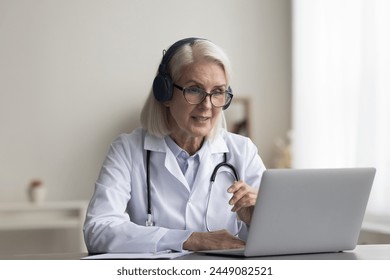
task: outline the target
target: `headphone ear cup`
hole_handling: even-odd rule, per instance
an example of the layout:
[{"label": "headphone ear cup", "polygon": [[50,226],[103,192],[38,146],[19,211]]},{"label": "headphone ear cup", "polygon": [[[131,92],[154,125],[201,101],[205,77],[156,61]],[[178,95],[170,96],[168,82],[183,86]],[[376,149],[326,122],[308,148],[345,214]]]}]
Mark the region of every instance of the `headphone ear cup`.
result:
[{"label": "headphone ear cup", "polygon": [[221,108],[224,110],[225,110],[230,106],[232,99],[231,99],[228,103]]},{"label": "headphone ear cup", "polygon": [[229,86],[227,90],[232,95],[228,103],[223,106],[222,109],[225,110],[229,107],[232,101],[233,97],[233,92],[230,86]]},{"label": "headphone ear cup", "polygon": [[153,90],[154,96],[159,102],[163,102],[168,101],[172,98],[173,90],[173,83],[169,75],[166,75],[158,74],[155,78],[153,82]]}]

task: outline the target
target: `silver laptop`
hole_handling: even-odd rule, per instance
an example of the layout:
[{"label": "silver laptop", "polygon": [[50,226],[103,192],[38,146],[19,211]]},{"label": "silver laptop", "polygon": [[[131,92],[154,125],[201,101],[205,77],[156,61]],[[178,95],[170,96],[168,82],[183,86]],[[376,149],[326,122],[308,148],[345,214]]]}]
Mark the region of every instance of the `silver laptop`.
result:
[{"label": "silver laptop", "polygon": [[328,252],[336,252],[355,249],[357,243],[365,211],[375,174],[375,168],[345,168],[341,169],[276,169],[264,171],[259,191],[259,195],[255,207],[245,249],[219,250],[203,251],[210,254],[253,256],[262,256],[313,253]]}]

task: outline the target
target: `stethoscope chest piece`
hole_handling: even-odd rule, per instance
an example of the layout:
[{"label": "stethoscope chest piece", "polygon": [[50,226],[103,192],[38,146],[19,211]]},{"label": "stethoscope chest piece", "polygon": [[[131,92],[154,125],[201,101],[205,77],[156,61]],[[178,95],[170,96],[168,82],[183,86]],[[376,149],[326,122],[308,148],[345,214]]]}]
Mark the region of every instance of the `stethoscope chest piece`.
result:
[{"label": "stethoscope chest piece", "polygon": [[146,225],[147,227],[151,226],[155,226],[154,225],[152,214],[148,214],[147,216],[148,216],[146,221]]}]

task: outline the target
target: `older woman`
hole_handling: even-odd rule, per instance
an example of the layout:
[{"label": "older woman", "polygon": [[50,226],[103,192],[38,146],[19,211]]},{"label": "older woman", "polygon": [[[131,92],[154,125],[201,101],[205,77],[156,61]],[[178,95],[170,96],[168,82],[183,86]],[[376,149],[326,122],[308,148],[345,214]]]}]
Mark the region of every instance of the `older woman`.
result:
[{"label": "older woman", "polygon": [[226,131],[223,110],[228,108],[233,96],[229,83],[230,79],[230,63],[224,52],[217,46],[208,40],[196,38],[188,38],[176,42],[165,53],[153,83],[153,87],[141,113],[142,128],[138,128],[129,134],[122,134],[113,142],[100,172],[88,210],[84,228],[85,240],[89,251],[93,253],[106,252],[154,252],[164,250],[193,250],[239,248],[244,246],[247,232],[257,195],[257,189],[260,183],[262,174],[265,168],[254,145],[250,139]]}]

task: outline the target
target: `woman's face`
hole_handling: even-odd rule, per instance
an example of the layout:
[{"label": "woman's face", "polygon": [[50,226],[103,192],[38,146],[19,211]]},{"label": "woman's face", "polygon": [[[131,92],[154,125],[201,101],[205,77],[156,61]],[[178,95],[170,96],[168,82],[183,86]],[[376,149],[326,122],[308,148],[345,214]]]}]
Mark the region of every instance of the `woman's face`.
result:
[{"label": "woman's face", "polygon": [[[174,88],[172,99],[166,103],[170,110],[170,119],[172,131],[171,136],[174,138],[185,139],[190,137],[202,139],[213,129],[221,112],[222,108],[217,108],[212,105],[209,96],[201,103],[197,105],[190,105],[185,99],[181,90]],[[227,84],[224,70],[222,66],[214,62],[205,60],[201,60],[195,62],[184,68],[181,78],[174,83],[182,87],[198,87],[209,93],[222,88],[226,90]]]}]

